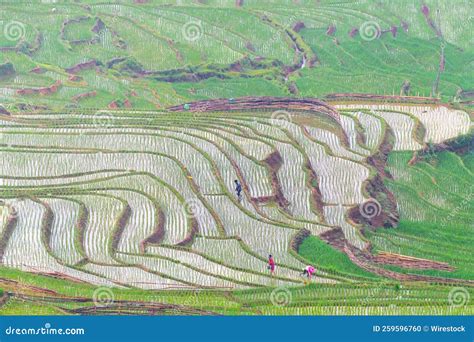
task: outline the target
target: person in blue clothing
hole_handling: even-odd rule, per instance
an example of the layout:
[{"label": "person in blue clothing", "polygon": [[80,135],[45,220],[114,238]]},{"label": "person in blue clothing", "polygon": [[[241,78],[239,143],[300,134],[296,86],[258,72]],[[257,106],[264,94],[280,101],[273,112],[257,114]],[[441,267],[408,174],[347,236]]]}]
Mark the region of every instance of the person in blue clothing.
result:
[{"label": "person in blue clothing", "polygon": [[240,182],[236,179],[237,180],[234,180],[235,185],[235,189],[239,202],[241,201],[242,197],[241,193],[242,191],[242,187]]}]

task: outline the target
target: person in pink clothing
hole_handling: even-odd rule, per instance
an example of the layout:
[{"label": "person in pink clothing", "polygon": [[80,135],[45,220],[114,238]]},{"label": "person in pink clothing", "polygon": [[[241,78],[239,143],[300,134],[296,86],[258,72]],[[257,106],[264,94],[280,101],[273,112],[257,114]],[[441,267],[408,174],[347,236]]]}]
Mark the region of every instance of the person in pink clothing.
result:
[{"label": "person in pink clothing", "polygon": [[315,268],[313,266],[309,265],[308,266],[307,265],[303,271],[302,275],[306,275],[308,278],[309,279],[311,280],[312,276],[315,272]]},{"label": "person in pink clothing", "polygon": [[269,255],[268,262],[268,268],[273,276],[275,269],[275,262],[272,255]]}]

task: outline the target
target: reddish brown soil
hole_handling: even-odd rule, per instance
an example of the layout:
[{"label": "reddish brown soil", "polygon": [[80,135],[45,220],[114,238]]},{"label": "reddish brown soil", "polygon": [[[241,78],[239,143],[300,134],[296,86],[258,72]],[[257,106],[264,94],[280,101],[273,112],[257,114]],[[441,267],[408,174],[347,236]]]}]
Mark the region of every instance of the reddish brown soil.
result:
[{"label": "reddish brown soil", "polygon": [[[339,114],[335,108],[322,101],[316,99],[294,98],[262,97],[241,97],[243,98],[238,98],[231,102],[227,99],[206,100],[190,103],[189,111],[203,112],[214,111],[236,111],[259,110],[263,109],[272,110],[284,109],[298,111],[318,112],[321,113],[326,114],[331,117],[339,123],[340,119]],[[184,111],[183,105],[167,108],[171,111]]]},{"label": "reddish brown soil", "polygon": [[[188,306],[182,305],[151,302],[139,301],[119,300],[115,299],[110,303],[105,303],[97,306],[92,298],[80,297],[73,297],[65,296],[49,290],[40,288],[31,289],[27,292],[27,287],[18,283],[12,287],[12,291],[7,294],[8,298],[15,298],[21,301],[54,306],[66,313],[84,315],[122,315],[126,314],[131,315],[162,315],[166,314],[187,315],[218,315],[217,313]],[[70,303],[85,304],[87,305],[75,308],[61,307],[62,302],[65,304]],[[9,281],[0,278],[0,284],[4,281]],[[199,296],[198,292],[195,296]]]},{"label": "reddish brown soil", "polygon": [[99,18],[97,18],[95,23],[91,30],[91,31],[95,33],[99,33],[101,31],[105,28],[105,23]]},{"label": "reddish brown soil", "polygon": [[36,105],[24,103],[17,103],[16,106],[20,111],[29,112],[41,111],[45,110],[49,110],[51,109],[47,106],[45,105]]},{"label": "reddish brown soil", "polygon": [[155,210],[157,210],[158,214],[158,221],[155,227],[153,234],[148,237],[143,241],[140,244],[140,249],[142,253],[144,253],[148,244],[157,245],[161,243],[165,235],[165,223],[166,217],[164,212],[159,206],[155,206]]},{"label": "reddish brown soil", "polygon": [[108,108],[111,109],[118,109],[120,107],[117,101],[112,101],[112,102],[108,104]]},{"label": "reddish brown soil", "polygon": [[12,235],[17,223],[17,217],[16,213],[13,213],[8,217],[7,222],[0,237],[0,264],[2,263],[4,254],[9,241]]},{"label": "reddish brown soil", "polygon": [[422,5],[421,10],[424,16],[427,17],[429,16],[430,12],[429,7],[425,5]]},{"label": "reddish brown soil", "polygon": [[0,278],[0,284],[1,288],[7,291],[12,291],[26,293],[46,295],[57,295],[57,292],[47,289],[38,287],[31,285],[27,285],[14,280]]},{"label": "reddish brown soil", "polygon": [[334,35],[336,31],[336,26],[332,24],[328,26],[326,33],[329,36],[334,36]]},{"label": "reddish brown soil", "polygon": [[18,95],[29,95],[34,94],[45,95],[49,95],[54,93],[58,91],[59,86],[61,85],[61,81],[59,80],[52,85],[48,87],[40,88],[30,88],[18,89],[17,92]]},{"label": "reddish brown soil", "polygon": [[338,227],[331,229],[319,235],[319,237],[333,247],[341,251],[344,251],[344,247],[347,243],[347,241],[344,234],[342,230],[342,228]]},{"label": "reddish brown soil", "polygon": [[6,304],[9,299],[10,296],[8,292],[4,292],[0,298],[0,308],[4,305]]},{"label": "reddish brown soil", "polygon": [[81,77],[77,75],[70,75],[68,78],[68,80],[74,82],[78,82],[82,80],[82,77]]},{"label": "reddish brown soil", "polygon": [[394,141],[394,133],[392,129],[387,126],[384,135],[383,139],[378,151],[372,155],[367,158],[367,163],[376,169],[376,170],[382,177],[393,178],[385,169],[387,161],[388,155],[393,149],[393,145],[390,141]]},{"label": "reddish brown soil", "polygon": [[[374,229],[380,227],[390,228],[398,226],[399,218],[395,196],[388,190],[384,184],[381,176],[378,173],[374,178],[370,179],[366,186],[366,190],[373,199],[382,198],[384,200],[377,200],[380,205],[380,211],[374,217],[369,217],[362,215],[360,206],[356,206],[351,208],[348,213],[349,218],[356,223],[360,224],[364,224]],[[385,194],[384,195],[380,196],[379,193]]]},{"label": "reddish brown soil", "polygon": [[126,302],[126,301],[119,303],[115,300],[114,303],[104,306],[90,306],[73,309],[63,308],[61,309],[71,314],[90,315],[144,315],[148,316],[155,315],[168,315],[172,314],[179,315],[197,315],[201,316],[218,315],[218,314],[210,311],[206,311],[187,306],[171,304],[148,303],[142,302]]},{"label": "reddish brown soil", "polygon": [[420,281],[456,284],[468,284],[473,285],[474,281],[450,278],[446,278],[400,273],[384,269],[377,266],[377,264],[385,263],[402,267],[406,267],[414,269],[439,269],[451,271],[453,268],[447,264],[441,263],[435,261],[423,259],[417,259],[405,256],[386,253],[378,256],[373,256],[369,251],[362,251],[352,245],[347,241],[341,228],[337,227],[320,235],[320,237],[330,245],[346,254],[354,264],[364,269],[369,272],[400,281]]},{"label": "reddish brown soil", "polygon": [[97,94],[97,92],[95,91],[90,91],[92,92],[88,92],[80,94],[79,94],[73,97],[72,100],[75,102],[77,102],[85,98],[95,97]]},{"label": "reddish brown soil", "polygon": [[36,198],[30,198],[37,203],[38,203],[44,207],[45,211],[41,219],[41,239],[43,244],[48,252],[52,253],[51,242],[51,231],[52,225],[54,218],[54,213],[49,204]]},{"label": "reddish brown soil", "polygon": [[293,31],[298,32],[306,27],[304,23],[305,22],[299,21],[296,23],[295,23],[293,27],[292,26]]},{"label": "reddish brown soil", "polygon": [[199,232],[199,225],[197,220],[193,217],[191,220],[191,228],[184,240],[183,240],[176,245],[181,246],[187,246],[191,244],[194,240],[196,236]]},{"label": "reddish brown soil", "polygon": [[90,60],[90,61],[82,63],[77,64],[69,68],[66,68],[65,70],[66,72],[71,74],[75,74],[83,70],[92,69],[94,69],[99,66],[99,63],[95,60]]},{"label": "reddish brown soil", "polygon": [[374,256],[373,261],[378,264],[393,265],[405,268],[412,269],[433,269],[447,271],[454,271],[454,267],[451,266],[447,263],[434,261],[432,260],[418,258],[386,252],[381,252]]},{"label": "reddish brown soil", "polygon": [[90,284],[82,280],[65,274],[58,272],[34,272],[34,274],[53,278],[57,279],[66,280],[70,282],[78,283],[83,284]]},{"label": "reddish brown soil", "polygon": [[263,161],[266,165],[268,170],[269,170],[273,193],[274,195],[270,197],[258,198],[253,199],[258,203],[273,201],[275,201],[281,209],[286,210],[289,204],[288,200],[284,196],[278,176],[278,172],[283,162],[281,155],[278,151],[274,151]]},{"label": "reddish brown soil", "polygon": [[423,4],[421,8],[421,11],[428,25],[436,34],[439,38],[442,38],[442,33],[438,26],[436,25],[430,15],[430,10],[428,6],[424,4]]},{"label": "reddish brown soil", "polygon": [[348,33],[351,38],[352,38],[357,35],[359,31],[358,28],[353,28],[348,32],[350,33]]},{"label": "reddish brown soil", "polygon": [[[75,229],[78,233],[79,237],[79,243],[82,249],[83,249],[84,243],[84,235],[87,224],[89,220],[89,211],[87,207],[85,205],[81,204],[80,206],[81,212],[76,224]],[[88,258],[84,258],[81,262],[86,262]]]},{"label": "reddish brown soil", "polygon": [[439,70],[440,72],[444,72],[445,68],[445,56],[443,52],[440,57]]},{"label": "reddish brown soil", "polygon": [[325,221],[324,216],[324,203],[322,199],[322,195],[319,186],[319,182],[316,173],[312,167],[308,159],[306,166],[305,164],[305,166],[309,171],[309,179],[310,185],[313,201],[316,207],[319,216],[323,223]]},{"label": "reddish brown soil", "polygon": [[345,247],[345,252],[354,264],[370,272],[386,277],[401,281],[420,281],[440,283],[451,284],[469,284],[470,286],[474,285],[474,281],[470,280],[457,279],[451,278],[445,278],[412,274],[405,274],[392,271],[380,268],[368,262],[359,256],[354,253],[355,248],[347,245]]},{"label": "reddish brown soil", "polygon": [[392,37],[396,38],[395,37],[397,36],[398,28],[397,26],[391,26],[390,31],[392,33]]},{"label": "reddish brown soil", "polygon": [[128,59],[125,57],[117,57],[112,59],[105,63],[107,68],[111,68],[118,63],[122,62]]},{"label": "reddish brown soil", "polygon": [[129,222],[132,212],[132,211],[131,207],[127,204],[122,211],[116,226],[116,229],[113,234],[112,239],[112,251],[116,251],[122,235],[128,222]]},{"label": "reddish brown soil", "polygon": [[132,103],[128,100],[130,99],[125,99],[123,103],[124,107],[127,108],[132,108]]},{"label": "reddish brown soil", "polygon": [[41,74],[45,72],[46,72],[46,70],[38,66],[39,67],[36,67],[29,71],[32,73]]},{"label": "reddish brown soil", "polygon": [[4,107],[0,105],[0,115],[10,115],[10,112],[4,108]]},{"label": "reddish brown soil", "polygon": [[300,246],[307,237],[311,235],[311,232],[308,230],[306,229],[302,229],[297,232],[297,233],[291,240],[290,244],[290,248],[296,252],[298,252]]}]

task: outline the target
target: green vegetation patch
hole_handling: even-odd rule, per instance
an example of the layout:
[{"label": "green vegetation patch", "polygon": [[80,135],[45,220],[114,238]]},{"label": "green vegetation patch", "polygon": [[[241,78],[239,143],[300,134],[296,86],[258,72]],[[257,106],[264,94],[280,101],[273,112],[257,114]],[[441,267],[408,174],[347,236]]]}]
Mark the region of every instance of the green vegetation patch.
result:
[{"label": "green vegetation patch", "polygon": [[373,279],[377,279],[380,278],[376,275],[366,271],[353,264],[350,260],[347,255],[335,249],[317,237],[313,236],[307,237],[299,247],[299,254],[312,263],[316,268],[319,265],[327,269],[332,269],[335,271],[350,275],[354,275],[361,276]]},{"label": "green vegetation patch", "polygon": [[374,247],[374,252],[385,251],[447,263],[456,269],[452,272],[433,270],[414,270],[391,266],[387,268],[407,273],[414,273],[453,278],[474,279],[472,246],[474,246],[474,179],[471,153],[461,156],[451,152],[441,152],[411,166],[407,165],[411,152],[395,152],[390,155],[388,161],[388,168],[394,176],[394,180],[386,180],[387,187],[393,192],[397,199],[401,219],[398,227],[394,229],[379,229],[365,233]]}]

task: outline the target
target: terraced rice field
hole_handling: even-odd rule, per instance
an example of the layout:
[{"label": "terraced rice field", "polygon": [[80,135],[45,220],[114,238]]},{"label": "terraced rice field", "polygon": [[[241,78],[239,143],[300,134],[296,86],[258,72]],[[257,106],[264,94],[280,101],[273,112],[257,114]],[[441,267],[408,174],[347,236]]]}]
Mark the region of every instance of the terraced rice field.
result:
[{"label": "terraced rice field", "polygon": [[[368,241],[361,232],[361,226],[349,218],[349,210],[372,199],[364,186],[378,171],[365,159],[385,142],[387,129],[392,129],[394,150],[416,150],[425,142],[445,140],[469,132],[471,123],[467,113],[439,107],[339,105],[342,120],[333,119],[333,128],[317,124],[328,116],[321,113],[294,113],[284,119],[275,119],[270,111],[232,112],[109,112],[105,124],[99,124],[102,113],[21,115],[12,118],[4,117],[1,123],[2,234],[1,261],[6,266],[30,272],[58,275],[94,284],[106,284],[121,287],[152,289],[190,288],[241,289],[265,286],[289,286],[303,283],[299,273],[308,261],[297,254],[293,241],[304,231],[317,237],[341,227],[345,244],[356,251],[367,251]],[[312,282],[334,284],[357,278],[350,271],[330,269],[322,264]],[[265,268],[268,254],[273,254],[278,265],[274,277]],[[243,198],[239,201],[234,192],[234,178],[243,184]],[[447,121],[455,124],[441,131],[437,129]],[[395,176],[403,175],[404,170],[391,170]],[[415,126],[425,134],[416,135]],[[403,198],[399,204],[404,211]]]},{"label": "terraced rice field", "polygon": [[[237,0],[36,1],[3,1],[0,10],[0,314],[194,314],[472,314],[472,258],[474,159],[472,47],[472,6],[466,1],[441,1]],[[310,279],[300,274],[306,265],[315,265],[316,274]],[[270,253],[277,264],[273,275],[268,269]],[[98,306],[97,297],[110,298],[112,303]],[[242,196],[237,196],[235,180],[242,185]]]}]

